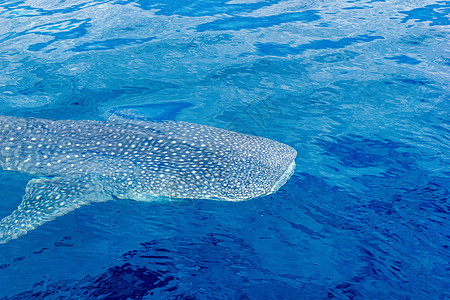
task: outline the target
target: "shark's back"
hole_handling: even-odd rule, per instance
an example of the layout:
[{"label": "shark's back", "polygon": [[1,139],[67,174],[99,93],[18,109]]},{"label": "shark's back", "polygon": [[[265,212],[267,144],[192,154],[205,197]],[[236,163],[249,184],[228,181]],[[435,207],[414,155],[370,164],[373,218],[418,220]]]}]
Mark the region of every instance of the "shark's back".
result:
[{"label": "shark's back", "polygon": [[[126,145],[124,150],[133,162],[135,170],[132,180],[138,185],[147,185],[142,187],[143,194],[151,193],[176,198],[195,198],[227,200],[232,201],[244,200],[272,192],[285,182],[293,169],[296,152],[291,147],[271,140],[207,126],[182,122],[171,122],[157,123],[141,121],[135,121],[125,125],[134,135],[125,138],[128,142],[121,145]],[[116,127],[122,124],[122,120],[110,120],[109,126]]]},{"label": "shark's back", "polygon": [[166,196],[176,198],[201,198],[231,200],[235,201],[251,198],[272,192],[287,179],[287,175],[292,169],[296,152],[291,147],[265,138],[247,135],[203,125],[172,121],[159,123],[115,117],[106,122],[94,121],[56,121],[28,118],[26,119],[7,117],[1,120],[3,124],[0,137],[2,144],[0,163],[4,169],[17,170],[39,175],[54,176],[64,174],[84,174],[97,177],[103,182],[105,187],[119,197],[142,198],[149,196]]}]

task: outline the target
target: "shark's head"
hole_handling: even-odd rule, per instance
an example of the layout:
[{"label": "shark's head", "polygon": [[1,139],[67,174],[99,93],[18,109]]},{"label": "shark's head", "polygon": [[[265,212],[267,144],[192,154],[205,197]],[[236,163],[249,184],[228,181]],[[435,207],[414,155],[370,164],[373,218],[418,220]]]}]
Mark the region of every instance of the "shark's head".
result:
[{"label": "shark's head", "polygon": [[[175,198],[208,199],[231,201],[240,201],[272,193],[276,191],[287,181],[294,171],[297,152],[289,146],[275,141],[260,137],[252,136],[212,127],[182,122],[168,122],[166,123],[153,123],[152,128],[159,133],[161,144],[156,148],[161,149],[160,155],[154,158],[150,158],[149,166],[145,171],[149,172],[145,176],[153,178],[152,185],[159,195],[164,195]],[[154,151],[151,155],[155,155]]]},{"label": "shark's head", "polygon": [[237,201],[245,200],[273,193],[286,183],[293,173],[295,168],[295,160],[297,152],[292,148],[288,146],[268,139],[257,138],[237,148],[235,154],[235,160],[231,160],[224,173],[220,174],[221,178],[224,183],[220,190],[220,200]]}]

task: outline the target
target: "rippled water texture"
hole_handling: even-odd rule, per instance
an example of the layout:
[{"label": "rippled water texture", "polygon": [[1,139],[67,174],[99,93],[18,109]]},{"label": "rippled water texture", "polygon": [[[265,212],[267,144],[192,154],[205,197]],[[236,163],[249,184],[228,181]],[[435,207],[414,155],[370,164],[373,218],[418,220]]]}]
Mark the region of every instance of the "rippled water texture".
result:
[{"label": "rippled water texture", "polygon": [[[449,249],[450,232],[449,167],[449,25],[450,1],[414,1],[282,1],[278,0],[184,1],[68,1],[30,0],[26,1],[0,1],[0,114],[53,119],[104,120],[112,113],[141,112],[156,120],[168,119],[209,125],[273,139],[293,146],[298,152],[296,173],[277,194],[237,203],[204,201],[185,206],[117,200],[83,207],[0,247],[0,298],[10,299],[132,299],[151,298],[178,299],[444,299],[450,298]],[[30,175],[0,171],[0,218],[9,214],[20,202]]]}]

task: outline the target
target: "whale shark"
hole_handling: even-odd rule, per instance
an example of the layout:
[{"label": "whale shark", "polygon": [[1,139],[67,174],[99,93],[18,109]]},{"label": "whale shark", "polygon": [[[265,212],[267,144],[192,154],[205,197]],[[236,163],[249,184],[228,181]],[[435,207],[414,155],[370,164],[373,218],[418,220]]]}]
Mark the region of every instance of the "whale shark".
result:
[{"label": "whale shark", "polygon": [[113,199],[133,199],[139,201],[155,201],[163,199],[204,199],[230,201],[241,201],[276,192],[294,174],[296,151],[288,145],[269,139],[198,124],[176,121],[153,122],[149,120],[113,115],[106,121],[84,120],[53,120],[4,116],[0,116],[0,169],[30,174],[34,177],[27,183],[22,201],[17,209],[0,221],[0,244],[17,238],[45,223],[90,203],[107,201]]}]

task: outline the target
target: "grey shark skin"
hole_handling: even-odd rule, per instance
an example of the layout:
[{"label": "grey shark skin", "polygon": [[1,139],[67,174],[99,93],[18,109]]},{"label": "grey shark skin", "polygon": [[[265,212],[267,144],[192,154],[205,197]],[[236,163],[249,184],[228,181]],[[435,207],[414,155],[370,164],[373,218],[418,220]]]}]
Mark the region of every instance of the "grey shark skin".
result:
[{"label": "grey shark skin", "polygon": [[0,116],[0,167],[5,170],[24,172],[38,176],[28,183],[21,204],[14,212],[0,221],[0,244],[16,238],[43,224],[89,203],[107,201],[114,198],[150,201],[165,198],[210,199],[232,201],[240,201],[276,192],[289,178],[295,167],[296,151],[287,145],[261,137],[247,135],[207,126],[173,121],[159,123],[113,116],[107,122],[95,121],[47,120],[43,119]]}]

